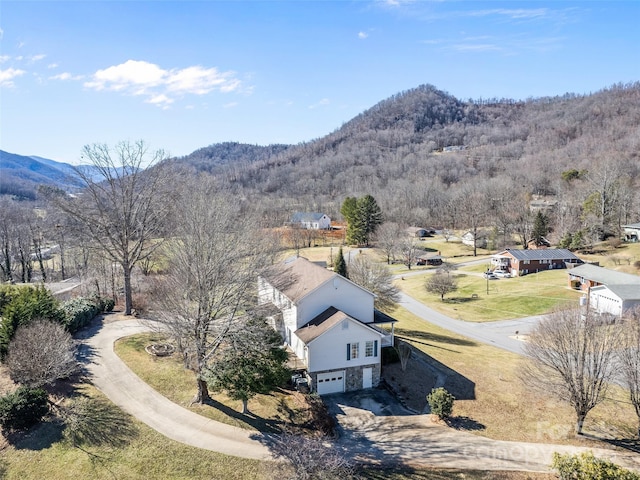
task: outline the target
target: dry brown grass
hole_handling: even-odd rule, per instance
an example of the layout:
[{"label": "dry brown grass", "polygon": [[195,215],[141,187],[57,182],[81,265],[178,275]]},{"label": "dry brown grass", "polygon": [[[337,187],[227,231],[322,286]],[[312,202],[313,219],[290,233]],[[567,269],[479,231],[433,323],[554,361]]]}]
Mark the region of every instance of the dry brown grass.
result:
[{"label": "dry brown grass", "polygon": [[[637,417],[620,388],[610,388],[609,399],[590,412],[585,425],[585,436],[578,437],[573,433],[575,414],[567,404],[526,387],[519,376],[519,366],[525,361],[524,357],[481,343],[472,341],[419,319],[402,308],[393,315],[401,321],[396,326],[396,334],[409,340],[411,344],[456,373],[450,376],[445,387],[457,397],[453,414],[480,434],[494,439],[596,446],[603,447],[605,443],[587,439],[588,435],[605,439],[633,438]],[[473,389],[473,396],[468,398],[469,387]]]}]

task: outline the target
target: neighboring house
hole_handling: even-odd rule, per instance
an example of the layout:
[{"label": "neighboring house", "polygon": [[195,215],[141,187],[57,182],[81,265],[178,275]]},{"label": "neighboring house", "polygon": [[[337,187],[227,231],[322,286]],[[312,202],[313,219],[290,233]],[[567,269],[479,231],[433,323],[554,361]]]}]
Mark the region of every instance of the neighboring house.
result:
[{"label": "neighboring house", "polygon": [[583,264],[568,271],[569,286],[576,289],[587,291],[592,288],[602,285],[610,286],[615,285],[635,285],[640,291],[640,276],[615,271],[591,264]]},{"label": "neighboring house", "polygon": [[633,223],[635,224],[623,225],[624,240],[628,242],[636,242],[640,241],[640,223]]},{"label": "neighboring house", "polygon": [[291,221],[292,225],[297,226],[301,226],[302,228],[320,230],[331,228],[331,219],[326,214],[320,213],[297,212],[293,214]]},{"label": "neighboring house", "polygon": [[593,309],[599,313],[607,313],[619,317],[627,310],[640,305],[640,283],[635,285],[601,285],[590,288],[588,293],[589,297],[588,304],[590,309]]},{"label": "neighboring house", "polygon": [[[267,318],[273,327],[282,334],[284,341],[304,366],[313,391],[322,394],[350,391],[377,386],[380,380],[381,366],[381,347],[393,345],[394,319],[374,309],[374,294],[343,277],[300,257],[279,265],[272,274],[259,279],[259,304],[264,305],[274,305],[277,311]],[[382,330],[381,325],[391,326],[390,330]]]},{"label": "neighboring house", "polygon": [[416,258],[416,265],[420,265],[437,266],[442,265],[443,261],[442,257],[439,251],[437,255],[432,253],[422,255]]},{"label": "neighboring house", "polygon": [[534,240],[530,240],[527,244],[528,245],[528,249],[541,249],[550,248],[551,244],[545,237],[541,237],[538,243]]},{"label": "neighboring house", "polygon": [[[475,246],[478,248],[486,248],[488,243],[488,236],[487,232],[483,231],[478,231]],[[462,235],[461,240],[463,244],[469,246],[474,247],[474,236],[473,232],[469,231]]]},{"label": "neighboring house", "polygon": [[520,276],[545,270],[565,268],[569,266],[584,263],[581,259],[567,249],[543,249],[529,250],[507,249],[492,256],[491,263],[495,269],[509,272],[512,277]]},{"label": "neighboring house", "polygon": [[409,236],[414,236],[412,237],[421,238],[430,237],[436,233],[435,229],[429,228],[409,227],[405,230]]}]

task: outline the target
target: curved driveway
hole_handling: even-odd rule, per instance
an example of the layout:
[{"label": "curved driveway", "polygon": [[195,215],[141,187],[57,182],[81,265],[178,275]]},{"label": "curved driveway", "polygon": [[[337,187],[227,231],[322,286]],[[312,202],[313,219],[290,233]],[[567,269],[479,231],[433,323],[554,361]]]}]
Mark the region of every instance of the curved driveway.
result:
[{"label": "curved driveway", "polygon": [[[358,458],[376,463],[393,464],[429,465],[445,468],[467,468],[491,470],[514,470],[547,471],[553,451],[574,452],[584,450],[577,447],[497,441],[455,430],[432,423],[426,415],[412,415],[398,407],[390,407],[397,402],[376,397],[385,393],[375,390],[368,394],[329,396],[327,400],[340,423],[343,434],[336,444],[345,450],[350,458]],[[123,363],[113,350],[114,341],[120,338],[149,330],[149,326],[135,320],[128,319],[101,323],[85,331],[82,337],[81,353],[93,384],[118,406],[160,433],[181,443],[234,456],[256,459],[271,459],[269,451],[263,444],[251,438],[255,433],[208,419],[194,413],[170,401],[148,386]],[[611,450],[599,450],[594,453],[633,468],[640,469],[640,456]]]},{"label": "curved driveway", "polygon": [[135,375],[114,352],[114,342],[119,338],[151,330],[148,326],[136,320],[122,320],[97,324],[84,333],[80,353],[86,362],[86,368],[93,384],[107,396],[116,405],[160,433],[172,439],[185,444],[230,455],[255,459],[271,458],[267,447],[249,437],[255,433],[208,419],[176,404],[161,395]]}]

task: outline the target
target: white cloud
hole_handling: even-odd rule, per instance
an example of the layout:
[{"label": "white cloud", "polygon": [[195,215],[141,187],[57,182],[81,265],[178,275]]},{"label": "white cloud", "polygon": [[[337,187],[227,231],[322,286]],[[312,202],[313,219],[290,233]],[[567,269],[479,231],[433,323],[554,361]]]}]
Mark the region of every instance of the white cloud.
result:
[{"label": "white cloud", "polygon": [[223,108],[233,108],[237,106],[238,106],[238,102],[230,102],[223,105]]},{"label": "white cloud", "polygon": [[70,73],[66,72],[64,72],[47,78],[50,80],[58,80],[62,81],[73,80],[80,80],[84,77],[80,76],[74,76]]},{"label": "white cloud", "polygon": [[56,63],[52,63],[48,65],[47,66],[48,69],[53,69],[58,67],[59,65]]},{"label": "white cloud", "polygon": [[10,60],[11,57],[7,55],[0,55],[0,63],[3,63],[9,60]]},{"label": "white cloud", "polygon": [[176,98],[188,95],[204,95],[214,91],[226,93],[239,90],[242,86],[240,81],[235,76],[235,72],[220,72],[215,68],[205,68],[201,66],[193,66],[182,69],[165,70],[157,65],[144,61],[129,60],[124,63],[99,70],[93,74],[91,81],[85,82],[85,87],[99,91],[103,90],[121,92],[128,95],[141,96],[147,97],[146,102],[159,105],[166,106],[174,102]]},{"label": "white cloud", "polygon": [[0,86],[5,87],[13,87],[14,85],[13,80],[18,77],[27,73],[23,70],[11,68],[4,70],[0,70]]},{"label": "white cloud", "polygon": [[366,32],[360,31],[358,34],[358,38],[361,39],[365,39],[369,36]]},{"label": "white cloud", "polygon": [[319,107],[328,105],[330,104],[330,100],[328,98],[324,98],[315,104],[309,106],[308,108],[310,109],[314,109]]},{"label": "white cloud", "polygon": [[44,59],[47,56],[44,54],[36,54],[38,55],[33,55],[28,58],[29,62],[30,62],[34,63]]}]

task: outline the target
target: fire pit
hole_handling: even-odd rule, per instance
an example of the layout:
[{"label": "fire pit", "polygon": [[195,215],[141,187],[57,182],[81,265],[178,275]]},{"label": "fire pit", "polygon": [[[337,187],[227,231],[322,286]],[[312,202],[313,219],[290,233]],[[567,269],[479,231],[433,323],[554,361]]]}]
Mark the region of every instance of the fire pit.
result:
[{"label": "fire pit", "polygon": [[162,344],[152,344],[145,347],[145,350],[148,354],[156,356],[161,357],[169,356],[174,353],[175,347],[170,344],[164,343]]}]

